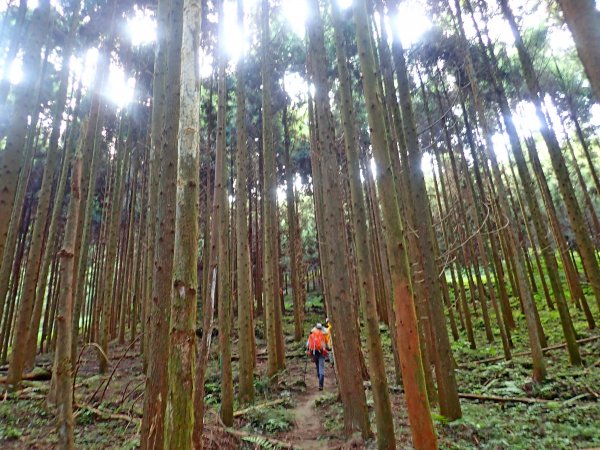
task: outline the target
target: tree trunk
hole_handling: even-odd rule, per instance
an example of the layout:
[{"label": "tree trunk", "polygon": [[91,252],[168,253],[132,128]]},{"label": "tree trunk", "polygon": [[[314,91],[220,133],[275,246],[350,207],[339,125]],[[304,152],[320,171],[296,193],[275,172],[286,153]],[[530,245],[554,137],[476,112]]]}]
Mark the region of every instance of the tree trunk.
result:
[{"label": "tree trunk", "polygon": [[[598,305],[600,309],[600,268],[590,236],[585,227],[585,222],[572,185],[567,167],[558,140],[543,111],[541,98],[543,94],[538,81],[531,58],[526,48],[507,0],[499,0],[503,13],[511,28],[514,38],[526,83],[533,103],[536,109],[536,114],[541,126],[540,131],[548,149],[550,157],[558,182],[558,187],[567,210],[567,214],[574,233],[584,266]],[[596,80],[600,82],[597,76]]]},{"label": "tree trunk", "polygon": [[[236,95],[237,101],[236,124],[237,137],[235,198],[236,202],[236,249],[237,269],[236,273],[237,285],[238,325],[239,339],[238,343],[239,365],[239,400],[241,404],[253,402],[254,396],[253,373],[254,366],[252,349],[254,328],[252,313],[252,285],[251,262],[248,238],[248,199],[249,195],[248,184],[249,154],[246,125],[246,73],[247,69],[243,55],[237,65],[236,73],[237,77]],[[244,13],[243,0],[238,0],[237,7],[238,25],[243,28],[243,19]]]},{"label": "tree trunk", "polygon": [[397,329],[403,380],[408,406],[408,413],[412,431],[413,445],[418,449],[428,449],[437,448],[437,441],[430,414],[418,334],[414,299],[410,287],[402,225],[400,219],[394,180],[394,175],[391,171],[391,162],[382,121],[383,111],[381,100],[382,96],[377,92],[374,53],[371,44],[366,2],[362,0],[355,3],[353,8],[360,64],[363,71],[363,90],[368,107],[367,110],[374,156],[380,171],[377,180],[378,187],[381,197],[386,244],[392,281],[392,291],[394,298]]},{"label": "tree trunk", "polygon": [[262,117],[263,151],[263,233],[264,293],[268,363],[267,374],[272,382],[276,383],[276,375],[284,363],[278,359],[278,339],[276,321],[279,315],[276,310],[280,310],[279,301],[279,293],[275,291],[278,273],[277,248],[277,234],[276,211],[277,205],[275,152],[273,143],[272,92],[271,34],[269,22],[270,8],[267,0],[261,0],[261,33],[262,59],[261,63],[262,83]]},{"label": "tree trunk", "polygon": [[361,181],[357,145],[356,120],[351,91],[351,82],[348,71],[346,46],[342,32],[342,20],[340,8],[334,1],[332,5],[332,14],[337,60],[338,77],[340,84],[341,103],[340,107],[344,129],[344,137],[350,189],[352,223],[355,234],[355,256],[358,274],[358,294],[366,327],[370,375],[375,407],[379,449],[395,449],[394,426],[382,348],[379,332],[379,320],[376,301],[373,262],[369,249],[366,206]]},{"label": "tree trunk", "polygon": [[[181,40],[181,99],[179,117],[179,146],[177,166],[177,176],[166,180],[168,184],[174,184],[177,179],[177,194],[172,294],[170,332],[170,344],[168,365],[169,383],[169,393],[166,417],[165,448],[192,449],[192,436],[195,418],[194,403],[195,340],[196,305],[198,289],[197,269],[198,261],[198,252],[199,172],[200,118],[198,112],[200,101],[200,81],[197,68],[200,62],[197,43],[200,37],[201,9],[201,0],[183,0],[183,32]],[[176,28],[180,28],[179,7],[174,10],[177,16],[173,24]],[[203,411],[197,411],[198,420],[203,420]],[[176,73],[176,67],[170,68]],[[180,42],[178,37],[174,44]],[[177,111],[177,105],[172,106]]]},{"label": "tree trunk", "polygon": [[406,143],[409,150],[409,168],[412,190],[412,199],[415,215],[421,219],[417,221],[417,228],[419,236],[419,244],[423,260],[423,265],[425,280],[424,284],[428,297],[437,354],[432,356],[437,359],[436,374],[441,413],[450,420],[458,419],[462,416],[454,371],[454,365],[443,309],[442,301],[439,295],[440,289],[433,245],[433,238],[429,221],[429,215],[428,200],[424,177],[421,167],[421,154],[417,137],[408,82],[408,76],[403,51],[401,44],[396,35],[394,54],[399,85],[400,99]]},{"label": "tree trunk", "polygon": [[288,238],[291,278],[293,301],[294,325],[294,339],[298,342],[302,339],[303,335],[304,309],[304,294],[300,277],[300,267],[298,267],[299,259],[301,262],[301,252],[297,226],[295,198],[294,191],[294,174],[290,154],[290,142],[288,118],[288,108],[286,103],[283,113],[283,117],[285,160],[286,188],[286,202],[288,229]]},{"label": "tree trunk", "polygon": [[[36,288],[39,281],[40,267],[44,242],[49,243],[46,239],[47,222],[51,196],[52,184],[57,169],[58,155],[58,146],[60,134],[60,126],[67,96],[69,65],[63,64],[59,75],[60,83],[54,107],[53,120],[53,125],[46,157],[45,165],[39,195],[38,204],[25,272],[22,294],[25,298],[35,299],[29,331],[25,345],[25,367],[29,368],[33,366],[44,297],[36,295]],[[72,52],[75,34],[79,23],[79,16],[80,2],[73,2],[73,8],[70,29],[63,51],[64,61],[68,61]]]},{"label": "tree trunk", "polygon": [[596,101],[600,100],[600,48],[597,43],[600,42],[600,13],[597,9],[595,0],[559,0],[558,2],[562,9],[565,20],[573,36],[579,56],[582,62],[593,89],[596,95]]},{"label": "tree trunk", "polygon": [[[162,449],[167,443],[165,416],[168,388],[167,366],[164,361],[169,361],[171,301],[178,293],[173,291],[173,260],[176,228],[175,221],[177,166],[178,162],[177,147],[177,135],[179,124],[181,52],[183,12],[183,0],[178,0],[171,2],[160,2],[159,21],[158,36],[164,36],[164,54],[158,53],[156,59],[157,71],[159,65],[166,61],[165,71],[155,75],[155,83],[165,83],[156,87],[158,98],[154,96],[154,102],[159,105],[159,111],[152,118],[153,149],[157,145],[154,156],[156,167],[150,166],[150,183],[153,183],[152,175],[154,169],[158,180],[158,186],[151,186],[149,201],[153,201],[152,195],[156,192],[156,216],[150,216],[149,225],[149,237],[153,259],[151,292],[152,296],[149,308],[148,327],[148,363],[145,394],[141,444],[143,449]],[[180,323],[180,327],[187,327],[187,323]]]},{"label": "tree trunk", "polygon": [[[28,115],[34,111],[37,91],[35,85],[41,69],[41,48],[47,36],[51,17],[50,0],[41,0],[34,12],[31,21],[29,34],[23,50],[23,67],[27,68],[27,73],[24,78],[15,89],[15,101],[7,132],[7,138],[4,150],[0,155],[0,256],[3,253],[13,206],[18,178],[23,164],[22,152],[25,147],[28,127]],[[20,374],[16,375],[13,368],[8,377],[11,383],[20,381]]]},{"label": "tree trunk", "polygon": [[62,281],[58,303],[57,330],[57,343],[53,378],[56,378],[56,395],[58,414],[57,432],[58,436],[58,445],[64,449],[74,449],[74,444],[72,404],[73,400],[73,376],[72,372],[74,363],[71,359],[71,347],[73,312],[74,250],[78,225],[78,218],[81,202],[82,156],[80,149],[73,160],[71,176],[71,197],[69,203],[62,248],[59,252],[61,271],[60,276]]}]

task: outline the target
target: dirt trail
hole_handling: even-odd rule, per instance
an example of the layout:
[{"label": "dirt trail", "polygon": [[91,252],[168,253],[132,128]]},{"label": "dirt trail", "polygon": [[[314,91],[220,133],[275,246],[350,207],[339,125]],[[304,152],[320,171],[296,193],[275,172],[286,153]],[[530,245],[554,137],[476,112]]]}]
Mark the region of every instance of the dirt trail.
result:
[{"label": "dirt trail", "polygon": [[293,444],[295,448],[310,450],[324,448],[327,442],[319,439],[325,435],[325,430],[322,424],[323,418],[319,413],[315,405],[315,401],[322,396],[337,392],[337,388],[334,375],[333,370],[327,362],[326,367],[326,378],[323,392],[318,390],[318,383],[314,364],[309,361],[306,376],[306,391],[301,395],[296,398],[296,407],[293,409],[294,419],[296,427],[287,437]]}]

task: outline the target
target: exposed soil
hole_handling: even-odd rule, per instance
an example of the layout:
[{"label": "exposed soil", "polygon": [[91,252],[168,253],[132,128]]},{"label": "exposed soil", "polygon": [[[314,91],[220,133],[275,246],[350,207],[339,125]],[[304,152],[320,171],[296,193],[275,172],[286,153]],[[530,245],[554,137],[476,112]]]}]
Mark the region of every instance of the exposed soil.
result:
[{"label": "exposed soil", "polygon": [[296,405],[293,411],[295,418],[295,429],[293,433],[288,436],[289,440],[300,448],[310,450],[323,448],[326,433],[323,424],[323,414],[318,409],[315,402],[322,396],[337,393],[333,371],[329,364],[326,364],[326,379],[323,392],[318,390],[318,380],[316,374],[316,369],[312,361],[308,361],[306,377],[306,391],[300,395],[295,399]]}]

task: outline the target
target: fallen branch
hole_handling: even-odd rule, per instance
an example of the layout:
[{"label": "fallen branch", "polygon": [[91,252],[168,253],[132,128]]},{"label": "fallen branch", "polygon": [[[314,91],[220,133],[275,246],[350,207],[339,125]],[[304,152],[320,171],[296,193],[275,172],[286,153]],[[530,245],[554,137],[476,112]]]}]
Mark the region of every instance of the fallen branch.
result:
[{"label": "fallen branch", "polygon": [[128,415],[113,413],[96,408],[89,405],[83,404],[74,405],[79,409],[74,416],[76,417],[79,413],[82,410],[90,412],[102,418],[112,420],[120,420],[125,421],[139,425],[141,421],[139,418],[133,417]]},{"label": "fallen branch", "polygon": [[[472,363],[476,364],[481,364],[500,361],[505,359],[503,355],[498,357],[496,357],[479,360]],[[542,351],[545,352],[565,348],[567,347],[567,343],[558,344],[543,348]],[[597,335],[575,341],[579,344],[585,344],[600,339],[600,335]],[[528,356],[531,354],[531,351],[516,353],[511,356],[515,357]],[[468,365],[461,364],[458,366],[463,368]]]},{"label": "fallen branch", "polygon": [[105,385],[102,393],[98,402],[98,403],[102,403],[103,400],[109,385],[117,369],[124,358],[125,358],[129,351],[135,344],[142,335],[143,334],[138,334],[138,335],[129,345],[124,353],[120,358],[117,363],[114,367]]},{"label": "fallen branch", "polygon": [[484,395],[465,393],[459,393],[459,397],[462,398],[476,400],[484,401],[503,402],[501,403],[507,402],[530,403],[547,403],[551,401],[549,400],[536,398],[518,397],[513,397],[491,396]]},{"label": "fallen branch", "polygon": [[[307,354],[304,352],[296,352],[292,353],[287,353],[285,356],[286,359],[291,359],[304,357]],[[259,352],[261,353],[257,353],[256,358],[258,360],[263,360],[268,358],[268,353],[266,352]],[[233,360],[231,361],[238,361],[239,359],[239,355],[232,355],[231,359]]]},{"label": "fallen branch", "polygon": [[239,417],[244,415],[251,411],[268,407],[283,403],[286,400],[282,398],[280,399],[279,399],[248,407],[244,409],[240,410],[234,412],[233,417]]},{"label": "fallen branch", "polygon": [[[45,381],[50,380],[52,376],[52,372],[45,369],[35,369],[30,372],[23,375],[21,379],[23,381]],[[0,384],[6,384],[7,380],[7,377],[0,377]]]}]

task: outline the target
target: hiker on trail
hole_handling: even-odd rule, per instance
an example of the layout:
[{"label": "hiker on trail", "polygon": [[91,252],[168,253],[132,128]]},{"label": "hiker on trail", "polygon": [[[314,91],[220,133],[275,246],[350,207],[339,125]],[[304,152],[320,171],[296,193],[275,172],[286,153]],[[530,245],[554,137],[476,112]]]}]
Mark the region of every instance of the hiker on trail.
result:
[{"label": "hiker on trail", "polygon": [[333,343],[332,342],[332,325],[329,319],[330,318],[326,318],[325,324],[326,322],[325,337],[326,345],[329,350],[329,355],[327,359],[326,357],[326,360],[331,362],[331,365],[333,368],[334,364]]},{"label": "hiker on trail", "polygon": [[326,341],[326,329],[321,323],[317,323],[315,327],[312,329],[306,344],[307,351],[307,355],[313,358],[316,366],[319,383],[319,390],[323,390],[325,364],[325,358],[328,354],[329,348]]}]

